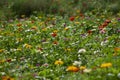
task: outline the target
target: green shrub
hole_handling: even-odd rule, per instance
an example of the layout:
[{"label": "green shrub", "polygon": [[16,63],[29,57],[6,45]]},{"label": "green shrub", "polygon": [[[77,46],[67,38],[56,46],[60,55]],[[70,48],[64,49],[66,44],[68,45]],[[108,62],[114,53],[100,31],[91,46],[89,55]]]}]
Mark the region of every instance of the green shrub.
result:
[{"label": "green shrub", "polygon": [[20,17],[22,15],[30,16],[34,11],[42,12],[47,13],[55,13],[58,9],[59,6],[55,3],[56,4],[53,4],[53,0],[17,0],[19,1],[14,1],[14,3],[12,7],[11,8],[15,14],[16,15],[18,15]]}]

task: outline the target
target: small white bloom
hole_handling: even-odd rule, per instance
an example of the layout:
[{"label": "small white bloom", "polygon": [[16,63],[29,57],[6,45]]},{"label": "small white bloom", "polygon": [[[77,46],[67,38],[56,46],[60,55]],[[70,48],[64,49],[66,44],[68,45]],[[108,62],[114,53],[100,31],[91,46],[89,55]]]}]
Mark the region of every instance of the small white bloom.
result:
[{"label": "small white bloom", "polygon": [[120,73],[118,73],[117,77],[120,78]]},{"label": "small white bloom", "polygon": [[106,44],[110,41],[107,40],[106,41],[102,41],[101,43],[101,47],[102,46],[108,45]]},{"label": "small white bloom", "polygon": [[78,66],[79,66],[83,63],[80,61],[74,61],[73,65]]},{"label": "small white bloom", "polygon": [[78,53],[85,53],[87,51],[84,49],[79,49]]},{"label": "small white bloom", "polygon": [[84,69],[83,72],[88,73],[89,73],[93,70],[89,69]]},{"label": "small white bloom", "polygon": [[106,74],[109,76],[114,76],[114,74],[110,73]]}]

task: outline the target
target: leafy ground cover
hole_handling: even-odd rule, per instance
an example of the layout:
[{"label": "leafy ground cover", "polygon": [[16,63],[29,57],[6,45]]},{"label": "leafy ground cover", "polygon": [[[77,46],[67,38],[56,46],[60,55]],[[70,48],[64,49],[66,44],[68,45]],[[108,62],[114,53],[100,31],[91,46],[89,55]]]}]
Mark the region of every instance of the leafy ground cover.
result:
[{"label": "leafy ground cover", "polygon": [[69,17],[67,16],[64,17],[60,16],[49,15],[45,16],[32,16],[29,18],[24,18],[24,15],[22,15],[23,19],[19,19],[7,21],[0,21],[0,75],[0,79],[3,80],[112,80],[116,80],[120,79],[120,44],[120,19],[118,18],[109,16],[107,17],[103,15],[101,16],[92,15],[88,14],[80,14],[78,15]]}]

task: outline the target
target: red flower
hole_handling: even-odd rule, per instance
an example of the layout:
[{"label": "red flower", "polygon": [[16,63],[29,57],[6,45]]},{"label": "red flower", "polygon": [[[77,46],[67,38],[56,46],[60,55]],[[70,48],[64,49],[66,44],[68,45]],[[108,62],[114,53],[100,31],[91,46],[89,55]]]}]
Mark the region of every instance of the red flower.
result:
[{"label": "red flower", "polygon": [[73,15],[71,18],[70,16],[70,21],[74,21],[75,17]]},{"label": "red flower", "polygon": [[11,59],[7,59],[6,62],[11,62]]},{"label": "red flower", "polygon": [[109,24],[106,22],[105,22],[101,25],[104,27],[105,27]]},{"label": "red flower", "polygon": [[55,37],[57,36],[57,33],[52,33],[52,36]]},{"label": "red flower", "polygon": [[92,34],[92,31],[90,30],[87,31],[88,34]]},{"label": "red flower", "polygon": [[105,23],[110,23],[112,21],[110,20],[105,20]]}]

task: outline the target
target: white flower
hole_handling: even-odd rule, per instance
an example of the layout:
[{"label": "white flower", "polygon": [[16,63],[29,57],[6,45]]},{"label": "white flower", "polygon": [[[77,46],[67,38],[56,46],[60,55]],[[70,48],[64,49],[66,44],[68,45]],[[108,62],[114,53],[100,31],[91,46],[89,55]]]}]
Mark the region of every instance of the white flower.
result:
[{"label": "white flower", "polygon": [[120,78],[120,73],[118,73],[117,77]]},{"label": "white flower", "polygon": [[88,73],[89,73],[93,70],[89,69],[84,69],[83,72]]},{"label": "white flower", "polygon": [[78,66],[79,66],[83,63],[80,61],[74,61],[73,65]]},{"label": "white flower", "polygon": [[107,40],[106,41],[102,41],[101,43],[101,47],[102,46],[108,45],[106,44],[110,41]]},{"label": "white flower", "polygon": [[85,53],[87,51],[84,49],[79,49],[78,53]]}]

